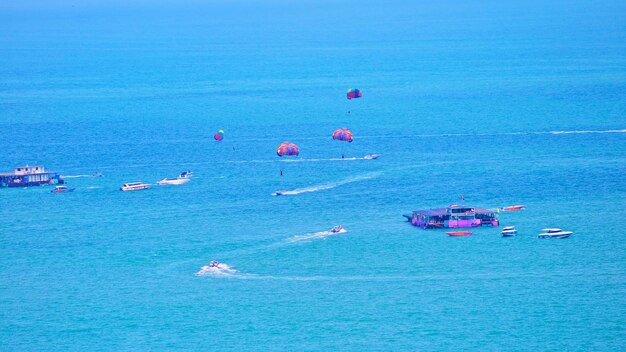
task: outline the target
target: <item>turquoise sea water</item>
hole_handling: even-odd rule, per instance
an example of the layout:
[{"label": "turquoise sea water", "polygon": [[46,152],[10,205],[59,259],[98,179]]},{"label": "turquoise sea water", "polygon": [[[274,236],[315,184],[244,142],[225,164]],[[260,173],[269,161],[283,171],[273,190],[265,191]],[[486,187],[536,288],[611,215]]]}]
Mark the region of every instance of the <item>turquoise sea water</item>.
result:
[{"label": "turquoise sea water", "polygon": [[[0,167],[5,172],[22,163],[38,163],[72,177],[101,171],[103,178],[68,177],[73,194],[51,194],[48,187],[0,190],[0,351],[234,350],[353,351],[465,350],[616,351],[626,346],[626,249],[624,244],[626,180],[626,6],[617,2],[434,2],[242,2],[110,4],[34,3],[0,5]],[[401,215],[412,210],[458,203],[463,193],[466,203],[486,207],[526,204],[525,211],[501,214],[501,225],[517,225],[519,236],[502,239],[497,228],[478,228],[470,238],[450,238],[439,230],[426,231],[410,226]],[[196,174],[188,185],[120,193],[121,183],[139,180],[152,183],[188,169]],[[300,145],[299,161],[283,163],[274,152],[285,139]],[[535,237],[543,227],[558,227],[576,232],[568,240],[540,240]],[[238,270],[224,275],[194,275],[214,258]],[[346,126],[354,132],[356,141],[346,146],[331,140],[332,130]],[[339,224],[350,232],[335,236],[311,235]],[[348,102],[344,93],[350,87],[362,89],[364,98]],[[379,160],[351,160],[369,153],[383,153]],[[224,128],[226,140],[217,144],[211,135]],[[271,197],[279,189],[295,191],[295,195]]]}]

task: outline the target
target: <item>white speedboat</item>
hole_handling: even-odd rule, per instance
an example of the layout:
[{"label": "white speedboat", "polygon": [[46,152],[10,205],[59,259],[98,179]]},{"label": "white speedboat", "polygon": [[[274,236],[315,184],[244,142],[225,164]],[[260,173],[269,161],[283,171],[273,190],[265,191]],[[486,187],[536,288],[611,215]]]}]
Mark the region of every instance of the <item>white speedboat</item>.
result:
[{"label": "white speedboat", "polygon": [[544,232],[540,234],[539,233],[538,238],[566,238],[570,237],[573,233],[574,232],[568,231],[562,231],[561,229],[557,228],[546,228],[541,230]]},{"label": "white speedboat", "polygon": [[124,183],[120,190],[125,191],[135,191],[148,189],[151,185],[140,182],[132,182],[128,183]]},{"label": "white speedboat", "polygon": [[382,155],[380,154],[368,154],[363,157],[363,159],[371,160],[376,159]]},{"label": "white speedboat", "polygon": [[510,237],[515,236],[517,235],[517,231],[515,228],[515,226],[507,226],[502,229],[501,233],[503,237]]},{"label": "white speedboat", "polygon": [[189,182],[191,180],[188,178],[165,178],[157,182],[158,185],[181,185]]}]

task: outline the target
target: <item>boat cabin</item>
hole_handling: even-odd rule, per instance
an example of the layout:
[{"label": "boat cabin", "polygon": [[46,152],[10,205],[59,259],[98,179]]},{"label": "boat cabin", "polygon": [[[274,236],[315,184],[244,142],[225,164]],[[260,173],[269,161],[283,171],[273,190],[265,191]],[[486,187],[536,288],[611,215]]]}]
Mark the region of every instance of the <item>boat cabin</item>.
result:
[{"label": "boat cabin", "polygon": [[42,164],[33,166],[26,165],[16,167],[12,173],[0,173],[0,188],[11,187],[22,187],[37,186],[47,184],[63,184],[64,182],[60,175],[54,172],[47,172]]}]

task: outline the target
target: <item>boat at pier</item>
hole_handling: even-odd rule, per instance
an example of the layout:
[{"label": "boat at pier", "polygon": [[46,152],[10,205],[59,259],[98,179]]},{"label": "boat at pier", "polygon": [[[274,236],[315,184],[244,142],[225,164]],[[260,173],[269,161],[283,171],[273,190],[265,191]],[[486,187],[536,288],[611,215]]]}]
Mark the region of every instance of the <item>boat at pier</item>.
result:
[{"label": "boat at pier", "polygon": [[[477,207],[453,204],[445,208],[440,208],[420,210],[413,211],[410,217],[411,224],[424,229],[437,228],[467,228],[485,226],[499,226],[498,215],[496,211]],[[406,214],[405,217],[410,218]]]},{"label": "boat at pier", "polygon": [[15,187],[28,187],[44,185],[60,185],[64,184],[64,181],[58,173],[46,171],[43,165],[38,165],[32,166],[26,165],[16,167],[12,173],[0,173],[0,188]]}]

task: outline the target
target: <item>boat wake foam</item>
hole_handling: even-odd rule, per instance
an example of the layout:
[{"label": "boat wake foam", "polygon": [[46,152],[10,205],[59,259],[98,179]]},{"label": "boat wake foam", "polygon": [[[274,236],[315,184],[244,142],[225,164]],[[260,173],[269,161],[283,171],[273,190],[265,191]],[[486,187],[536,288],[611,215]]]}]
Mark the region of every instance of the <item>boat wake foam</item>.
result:
[{"label": "boat wake foam", "polygon": [[611,133],[626,133],[626,129],[621,129],[623,130],[583,130],[561,131],[551,131],[547,133],[552,134],[558,135],[561,134],[591,134],[596,133],[594,134]]},{"label": "boat wake foam", "polygon": [[64,179],[79,178],[86,178],[88,177],[93,178],[98,177],[102,177],[102,174],[98,173],[96,173],[94,174],[73,175],[63,175],[60,177]]},{"label": "boat wake foam", "polygon": [[286,240],[288,243],[292,243],[309,240],[320,239],[324,239],[330,236],[337,235],[345,233],[347,233],[347,230],[343,229],[339,230],[341,231],[336,232],[328,231],[324,231],[313,233],[308,234],[298,235],[291,237]]},{"label": "boat wake foam", "polygon": [[383,172],[375,172],[349,178],[339,181],[329,183],[290,190],[285,190],[277,191],[272,195],[299,195],[297,194],[316,192],[331,189],[347,184],[375,178],[381,175]]},{"label": "boat wake foam", "polygon": [[470,137],[477,136],[475,137],[490,136],[511,136],[534,135],[544,135],[549,134],[553,135],[572,134],[594,134],[617,133],[626,133],[626,129],[615,129],[611,130],[568,130],[546,131],[509,132],[478,133],[444,133],[422,134],[383,135],[372,135],[360,136],[359,139],[368,138],[405,138],[428,137]]},{"label": "boat wake foam", "polygon": [[208,265],[201,267],[199,271],[194,274],[197,276],[234,276],[237,272],[237,270],[231,268],[226,264],[221,263],[216,266],[212,267]]},{"label": "boat wake foam", "polygon": [[225,161],[225,163],[272,163],[276,162],[291,163],[321,162],[330,161],[350,161],[367,160],[371,160],[370,158],[360,157],[348,157],[344,158],[314,158],[306,159],[308,158],[294,159],[284,159],[276,160],[268,159],[246,160],[235,160]]}]

